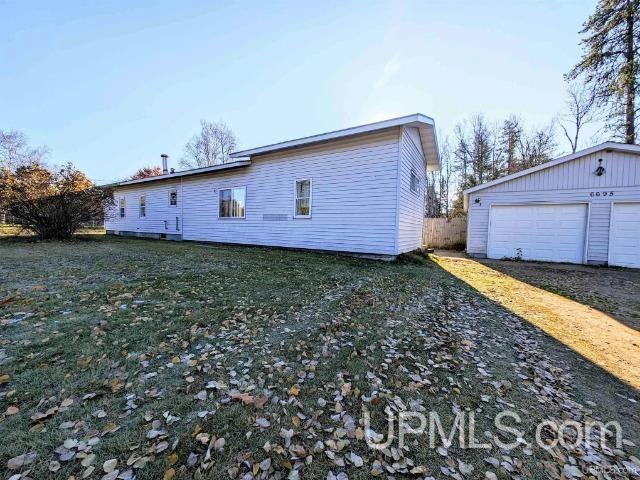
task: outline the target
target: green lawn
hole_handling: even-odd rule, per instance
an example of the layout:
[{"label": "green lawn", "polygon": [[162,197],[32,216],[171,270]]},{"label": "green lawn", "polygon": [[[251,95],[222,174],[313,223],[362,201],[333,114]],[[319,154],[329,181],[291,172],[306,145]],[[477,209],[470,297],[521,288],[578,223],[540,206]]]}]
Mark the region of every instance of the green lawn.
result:
[{"label": "green lawn", "polygon": [[[638,463],[638,392],[601,370],[431,261],[390,263],[317,253],[112,238],[95,235],[67,243],[33,242],[23,238],[0,239],[0,470],[5,478],[18,473],[34,478],[240,478],[413,478],[490,478],[561,478],[571,478],[581,466],[599,463],[628,469]],[[538,421],[571,418],[583,424],[591,418],[621,422],[626,442],[621,450],[603,452],[597,444],[590,452],[559,446],[548,452],[534,444],[504,451],[484,433],[495,432],[494,415],[505,410],[517,412],[522,423],[504,420],[532,440]],[[449,448],[430,448],[427,436],[411,435],[403,450],[394,442],[385,450],[370,449],[365,441],[364,412],[371,412],[373,431],[385,432],[384,411],[437,411],[448,434],[456,412],[475,412],[477,442],[490,442],[489,449]],[[612,478],[628,478],[628,474],[614,472]],[[608,395],[591,396],[592,389]]]}]

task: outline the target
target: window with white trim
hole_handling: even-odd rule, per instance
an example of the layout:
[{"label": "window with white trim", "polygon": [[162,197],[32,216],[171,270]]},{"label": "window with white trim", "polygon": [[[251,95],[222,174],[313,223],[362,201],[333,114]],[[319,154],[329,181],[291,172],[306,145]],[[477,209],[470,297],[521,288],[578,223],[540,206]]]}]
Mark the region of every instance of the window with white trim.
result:
[{"label": "window with white trim", "polygon": [[221,189],[219,192],[219,218],[245,218],[246,191],[246,187],[233,187],[235,188]]},{"label": "window with white trim", "polygon": [[121,218],[125,218],[126,210],[125,198],[123,197],[122,196],[119,200],[119,217]]},{"label": "window with white trim", "polygon": [[177,206],[177,198],[178,196],[176,187],[172,187],[169,191],[169,206]]},{"label": "window with white trim", "polygon": [[294,193],[295,197],[295,211],[294,218],[310,218],[312,205],[311,203],[312,197],[312,179],[300,179],[295,181]]},{"label": "window with white trim", "polygon": [[144,195],[139,197],[139,217],[141,218],[145,218],[146,216],[146,195],[145,197]]},{"label": "window with white trim", "polygon": [[410,175],[410,188],[411,192],[418,193],[419,193],[419,179],[415,171],[415,170],[412,169]]}]

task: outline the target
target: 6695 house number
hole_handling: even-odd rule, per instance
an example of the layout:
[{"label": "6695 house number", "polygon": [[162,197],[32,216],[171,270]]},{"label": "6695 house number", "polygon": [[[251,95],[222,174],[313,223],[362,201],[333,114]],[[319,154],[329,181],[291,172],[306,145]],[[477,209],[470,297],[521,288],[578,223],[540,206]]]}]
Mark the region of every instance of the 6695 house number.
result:
[{"label": "6695 house number", "polygon": [[614,192],[612,191],[593,191],[589,193],[591,197],[597,197],[604,196],[602,197],[610,196],[614,196]]}]

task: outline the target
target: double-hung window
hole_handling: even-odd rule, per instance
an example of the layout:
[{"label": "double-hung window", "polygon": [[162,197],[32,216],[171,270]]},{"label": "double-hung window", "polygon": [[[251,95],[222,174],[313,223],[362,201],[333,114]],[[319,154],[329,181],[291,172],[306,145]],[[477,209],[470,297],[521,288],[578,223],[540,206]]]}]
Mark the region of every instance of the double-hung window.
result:
[{"label": "double-hung window", "polygon": [[169,206],[177,206],[177,198],[178,196],[176,187],[172,187],[169,191]]},{"label": "double-hung window", "polygon": [[219,218],[245,218],[246,191],[246,187],[235,187],[233,188],[221,189],[219,192]]},{"label": "double-hung window", "polygon": [[419,193],[419,179],[415,170],[412,169],[410,175],[410,188],[411,192],[415,193]]},{"label": "double-hung window", "polygon": [[312,198],[312,179],[300,179],[295,181],[294,193],[295,197],[294,214],[294,218],[311,218]]},{"label": "double-hung window", "polygon": [[145,218],[146,216],[146,196],[142,195],[144,196],[140,196],[139,201],[139,217],[141,218]]},{"label": "double-hung window", "polygon": [[123,197],[122,196],[119,200],[119,217],[121,218],[125,218],[126,210],[125,198]]}]

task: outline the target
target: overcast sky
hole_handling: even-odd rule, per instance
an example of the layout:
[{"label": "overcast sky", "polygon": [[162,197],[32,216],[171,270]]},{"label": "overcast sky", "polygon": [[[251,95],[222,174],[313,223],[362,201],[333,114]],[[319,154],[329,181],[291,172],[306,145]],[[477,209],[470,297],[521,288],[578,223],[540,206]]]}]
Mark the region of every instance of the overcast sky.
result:
[{"label": "overcast sky", "polygon": [[160,153],[170,154],[170,165],[176,167],[185,142],[198,131],[200,119],[224,120],[237,134],[242,149],[416,112],[433,117],[440,132],[451,132],[455,123],[478,111],[495,120],[515,112],[530,125],[543,124],[563,109],[564,75],[581,55],[578,32],[596,1],[519,1],[267,2],[157,1],[0,1],[0,130],[22,130],[34,145],[48,145],[53,163],[72,162],[99,183],[123,177],[144,165],[158,164]]}]

